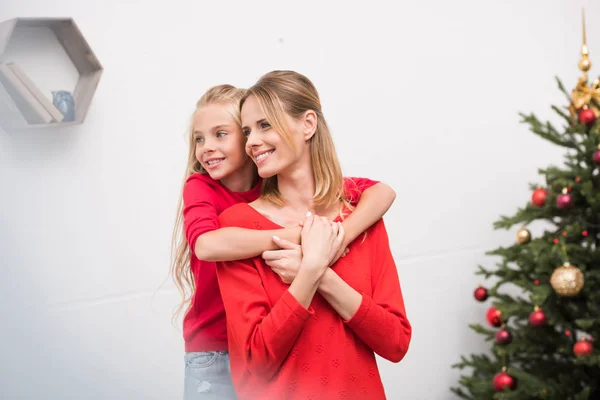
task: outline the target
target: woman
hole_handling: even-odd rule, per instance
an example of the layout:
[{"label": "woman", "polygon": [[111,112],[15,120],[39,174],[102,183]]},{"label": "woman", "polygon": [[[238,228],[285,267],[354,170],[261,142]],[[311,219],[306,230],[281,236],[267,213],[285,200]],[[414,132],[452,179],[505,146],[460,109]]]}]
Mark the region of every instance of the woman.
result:
[{"label": "woman", "polygon": [[294,226],[300,218],[305,218],[301,235],[302,260],[299,268],[286,269],[288,286],[261,257],[218,263],[217,274],[226,313],[233,384],[240,400],[276,399],[386,399],[374,354],[398,363],[407,352],[412,332],[406,313],[398,277],[384,224],[381,219],[350,245],[348,255],[329,267],[339,248],[344,229],[338,224],[352,212],[330,132],[322,112],[318,92],[307,77],[291,71],[274,71],[263,76],[245,95],[241,102],[242,129],[247,137],[246,150],[257,166],[258,174],[264,179],[260,199],[246,204],[236,204],[219,216],[220,226],[268,230],[280,229]]}]

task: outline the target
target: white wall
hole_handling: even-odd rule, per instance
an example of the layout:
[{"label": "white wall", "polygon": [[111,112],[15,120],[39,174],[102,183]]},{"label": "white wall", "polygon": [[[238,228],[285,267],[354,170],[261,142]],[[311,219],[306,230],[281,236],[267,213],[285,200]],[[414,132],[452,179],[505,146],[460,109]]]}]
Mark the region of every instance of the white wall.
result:
[{"label": "white wall", "polygon": [[184,132],[195,101],[208,86],[227,82],[246,87],[271,69],[294,69],[310,77],[319,89],[346,174],[385,180],[397,190],[398,198],[386,218],[414,335],[410,352],[400,364],[380,363],[389,399],[452,399],[448,388],[456,383],[459,372],[450,368],[460,355],[488,348],[466,325],[471,322],[483,322],[486,306],[473,301],[472,292],[479,280],[473,273],[478,263],[492,265],[483,251],[514,240],[514,232],[493,232],[491,223],[501,214],[510,214],[529,199],[528,182],[537,180],[537,168],[561,161],[561,151],[537,138],[519,123],[518,111],[551,117],[550,104],[564,101],[553,80],[559,75],[569,89],[576,83],[580,41],[580,9],[586,7],[592,64],[600,63],[600,5],[591,1],[468,0],[415,2],[370,2],[351,5],[346,2],[184,1],[150,4],[140,1],[2,0],[0,20],[29,16],[73,16],[105,69],[85,124],[67,129],[26,133],[0,132],[0,310],[1,398],[14,399],[180,399],[183,377],[181,332],[170,325],[170,314],[179,297],[167,277],[171,229],[186,156]]}]

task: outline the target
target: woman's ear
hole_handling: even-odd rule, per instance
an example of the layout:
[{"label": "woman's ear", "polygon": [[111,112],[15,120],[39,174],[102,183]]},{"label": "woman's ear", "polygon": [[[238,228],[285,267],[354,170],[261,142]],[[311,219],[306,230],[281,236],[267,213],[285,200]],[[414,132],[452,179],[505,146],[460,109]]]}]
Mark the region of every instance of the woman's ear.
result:
[{"label": "woman's ear", "polygon": [[316,113],[312,110],[307,110],[303,116],[303,126],[304,140],[307,141],[311,139],[315,133],[317,128],[317,124],[318,122]]}]

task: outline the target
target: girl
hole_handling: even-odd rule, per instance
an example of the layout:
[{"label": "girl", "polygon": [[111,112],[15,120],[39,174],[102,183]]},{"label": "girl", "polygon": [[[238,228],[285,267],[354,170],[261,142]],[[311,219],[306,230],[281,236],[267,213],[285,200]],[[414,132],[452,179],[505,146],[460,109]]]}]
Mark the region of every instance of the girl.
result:
[{"label": "girl", "polygon": [[343,229],[339,222],[351,212],[333,142],[321,109],[318,92],[306,77],[292,71],[275,71],[265,75],[248,90],[241,103],[242,127],[247,137],[246,150],[256,163],[259,175],[264,179],[261,197],[253,202],[235,205],[221,214],[219,220],[222,227],[242,227],[268,231],[292,226],[306,214],[301,235],[302,262],[299,268],[286,268],[291,286],[281,281],[261,257],[218,263],[217,273],[226,312],[233,384],[240,400],[279,399],[386,399],[374,353],[393,362],[399,362],[407,352],[412,330],[406,314],[397,272],[383,221],[376,222],[361,239],[351,243],[349,254],[331,266]]},{"label": "girl", "polygon": [[[249,258],[260,255],[267,250],[274,251],[282,246],[300,242],[301,228],[297,225],[289,228],[260,231],[230,227],[219,230],[218,215],[233,204],[255,201],[259,196],[261,184],[254,163],[245,153],[246,139],[241,130],[239,107],[244,91],[227,84],[210,88],[198,101],[191,123],[188,160],[173,238],[173,260],[170,271],[184,299],[174,314],[175,318],[189,300],[189,305],[183,321],[183,334],[185,342],[185,399],[235,399],[230,376],[225,313],[218,286],[215,261]],[[347,179],[345,188],[355,204],[359,201],[361,193],[366,190],[352,217],[343,222],[347,237],[331,262],[340,257],[346,245],[385,213],[394,200],[395,193],[386,185],[365,179]]]}]

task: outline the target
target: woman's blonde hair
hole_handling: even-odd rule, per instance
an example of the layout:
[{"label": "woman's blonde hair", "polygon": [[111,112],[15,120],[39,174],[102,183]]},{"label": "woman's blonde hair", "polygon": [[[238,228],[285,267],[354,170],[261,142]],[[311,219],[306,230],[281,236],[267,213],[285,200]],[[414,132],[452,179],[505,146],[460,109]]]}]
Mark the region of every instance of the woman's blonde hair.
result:
[{"label": "woman's blonde hair", "polygon": [[[317,126],[316,131],[309,141],[311,160],[315,184],[315,191],[313,199],[314,206],[326,208],[341,202],[349,205],[344,190],[344,184],[341,166],[337,155],[332,137],[325,118],[323,114],[318,91],[311,81],[303,75],[293,71],[278,71],[268,72],[260,78],[257,83],[247,90],[240,103],[240,109],[249,96],[255,96],[272,127],[276,130],[289,145],[294,146],[290,130],[285,121],[284,113],[296,119],[300,117],[308,110],[314,111],[317,117]],[[264,179],[261,192],[262,197],[278,205],[283,205],[284,201],[278,189],[277,176]]]},{"label": "woman's blonde hair", "polygon": [[187,305],[186,312],[189,308],[196,288],[195,281],[190,267],[191,251],[184,232],[183,209],[183,188],[188,178],[193,174],[198,173],[202,174],[206,173],[196,157],[196,145],[194,137],[194,116],[199,109],[210,104],[221,104],[226,107],[236,123],[241,129],[240,108],[240,102],[245,93],[245,89],[240,89],[228,84],[211,87],[197,102],[195,110],[192,114],[189,128],[188,141],[188,159],[177,207],[177,211],[171,246],[171,259],[170,274],[181,296],[181,301],[173,314],[173,319],[177,318],[183,308]]}]

